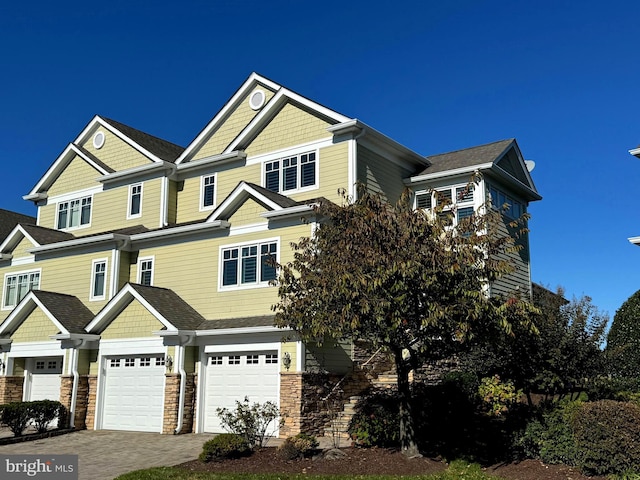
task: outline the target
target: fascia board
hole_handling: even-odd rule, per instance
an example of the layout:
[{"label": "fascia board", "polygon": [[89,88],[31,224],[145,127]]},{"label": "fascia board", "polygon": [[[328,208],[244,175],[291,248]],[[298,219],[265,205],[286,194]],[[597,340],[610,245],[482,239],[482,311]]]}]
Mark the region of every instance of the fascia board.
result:
[{"label": "fascia board", "polygon": [[101,339],[100,335],[92,334],[67,333],[66,333],[62,334],[58,334],[49,336],[51,339],[60,341],[65,340],[81,340],[96,341]]},{"label": "fascia board", "polygon": [[118,241],[125,242],[129,239],[129,235],[113,234],[104,234],[84,238],[76,239],[40,246],[27,250],[28,253],[36,254],[53,251],[77,248],[83,246],[91,245],[108,242]]},{"label": "fascia board", "polygon": [[[7,317],[0,327],[0,335],[4,333],[17,322],[25,321],[27,315],[33,311],[37,306],[44,312],[47,317],[56,327],[61,332],[66,334],[70,333],[64,327],[49,311],[32,292],[29,292]],[[24,311],[28,308],[28,312]]]},{"label": "fascia board", "polygon": [[219,165],[238,160],[244,160],[247,156],[245,152],[241,151],[233,151],[228,153],[210,156],[204,158],[178,165],[177,166],[178,173],[186,172],[207,167],[214,164]]},{"label": "fascia board", "polygon": [[109,320],[111,312],[121,310],[133,300],[132,287],[128,284],[116,294],[94,318],[85,328],[86,333],[91,333],[105,322]]},{"label": "fascia board", "polygon": [[161,159],[137,143],[104,120],[98,116],[96,116],[98,123],[106,129],[136,150],[138,151],[151,160],[155,162],[159,162],[164,163],[165,161]]},{"label": "fascia board", "polygon": [[154,163],[140,166],[125,170],[112,173],[108,173],[98,178],[97,181],[101,183],[107,184],[131,177],[157,172],[172,171],[176,169],[175,165],[174,165],[169,162],[162,161]]},{"label": "fascia board", "polygon": [[497,165],[493,165],[489,172],[494,173],[498,176],[508,181],[518,189],[525,192],[530,196],[529,201],[541,200],[542,196],[536,191],[507,172]]},{"label": "fascia board", "polygon": [[0,252],[4,252],[13,242],[19,243],[18,242],[15,237],[20,234],[38,248],[40,246],[39,243],[34,240],[24,229],[21,225],[16,225],[12,231],[5,239],[0,245]]},{"label": "fascia board", "polygon": [[220,205],[207,220],[207,222],[214,221],[219,221],[218,218],[229,209],[232,208],[243,200],[239,197],[244,193],[259,200],[273,210],[280,210],[283,208],[272,201],[251,187],[246,182],[242,181],[233,191]]},{"label": "fascia board", "polygon": [[493,163],[485,163],[476,165],[438,172],[430,174],[429,173],[411,177],[405,180],[405,184],[411,185],[412,184],[436,180],[448,177],[462,175],[490,169],[493,165]]},{"label": "fascia board", "polygon": [[631,243],[635,245],[640,246],[640,236],[635,236],[637,237],[629,237],[628,240]]},{"label": "fascia board", "polygon": [[632,155],[640,158],[640,147],[637,148],[629,150],[629,153]]},{"label": "fascia board", "polygon": [[0,260],[4,261],[11,260],[13,257],[13,255],[11,254],[0,253]]},{"label": "fascia board", "polygon": [[285,208],[277,210],[261,213],[260,216],[267,219],[281,217],[296,215],[303,213],[313,212],[313,203],[308,205],[303,205]]},{"label": "fascia board", "polygon": [[265,85],[277,93],[281,86],[253,72],[250,76],[216,115],[205,127],[196,138],[192,141],[178,158],[175,163],[179,165],[192,154],[193,150],[199,147],[208,135],[225,119],[227,115],[249,92],[256,84],[261,83]]},{"label": "fascia board", "polygon": [[291,331],[291,328],[281,328],[273,326],[263,326],[259,327],[251,327],[231,328],[219,329],[197,330],[195,332],[197,337],[213,336],[230,335],[235,334],[270,333],[281,331]]},{"label": "fascia board", "polygon": [[73,151],[84,160],[104,175],[107,175],[109,172],[104,169],[104,168],[97,164],[90,158],[83,153],[75,144],[71,144],[70,146]]},{"label": "fascia board", "polygon": [[156,239],[169,236],[183,235],[206,230],[224,228],[229,228],[230,223],[221,219],[216,221],[206,222],[161,230],[131,235],[129,238],[132,243],[148,240]]}]

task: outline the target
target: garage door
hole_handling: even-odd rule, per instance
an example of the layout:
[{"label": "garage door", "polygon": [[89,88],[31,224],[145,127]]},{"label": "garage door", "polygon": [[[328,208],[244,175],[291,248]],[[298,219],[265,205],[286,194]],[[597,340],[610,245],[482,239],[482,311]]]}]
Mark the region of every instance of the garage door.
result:
[{"label": "garage door", "polygon": [[264,351],[266,352],[231,353],[213,354],[208,357],[206,371],[204,431],[214,433],[225,432],[216,411],[217,408],[235,409],[236,400],[243,401],[245,397],[249,398],[250,403],[263,403],[269,400],[279,406],[279,372],[278,355],[276,351]]},{"label": "garage door", "polygon": [[164,355],[159,354],[155,356],[128,356],[110,357],[106,359],[106,369],[104,385],[104,397],[102,423],[102,429],[138,431],[161,432],[162,428],[164,397],[165,373]]},{"label": "garage door", "polygon": [[60,398],[61,376],[62,370],[62,357],[48,357],[44,358],[38,358],[32,359],[32,363],[29,392],[29,396],[28,400],[32,401],[48,399],[58,401]]}]

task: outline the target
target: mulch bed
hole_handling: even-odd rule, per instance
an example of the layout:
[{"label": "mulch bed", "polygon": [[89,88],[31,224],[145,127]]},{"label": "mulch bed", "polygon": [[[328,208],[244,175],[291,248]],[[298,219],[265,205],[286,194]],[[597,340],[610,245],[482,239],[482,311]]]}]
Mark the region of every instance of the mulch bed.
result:
[{"label": "mulch bed", "polygon": [[[205,463],[195,460],[179,465],[179,467],[192,471],[236,473],[269,473],[350,475],[373,475],[377,474],[408,475],[431,474],[446,470],[447,464],[436,459],[424,458],[407,458],[396,449],[369,448],[371,449],[351,448],[340,449],[346,455],[341,458],[329,459],[320,454],[314,458],[286,460],[279,455],[276,448],[263,448],[250,456],[236,459]],[[496,465],[485,468],[486,473],[509,480],[605,480],[605,477],[589,477],[582,475],[575,469],[561,465],[547,465],[535,460],[526,460],[521,462]]]}]

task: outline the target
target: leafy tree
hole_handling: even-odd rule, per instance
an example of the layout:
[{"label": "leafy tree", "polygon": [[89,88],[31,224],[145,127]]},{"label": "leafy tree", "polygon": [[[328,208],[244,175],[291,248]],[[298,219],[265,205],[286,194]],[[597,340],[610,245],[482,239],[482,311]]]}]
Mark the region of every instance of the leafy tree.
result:
[{"label": "leafy tree", "polygon": [[294,328],[304,341],[332,341],[348,338],[367,339],[375,347],[385,347],[394,359],[398,381],[400,420],[400,440],[403,452],[408,455],[418,455],[411,404],[409,372],[426,361],[446,358],[464,349],[474,340],[498,330],[512,333],[514,324],[525,323],[531,306],[517,298],[499,299],[486,296],[486,286],[513,270],[504,254],[517,248],[512,237],[499,235],[500,213],[492,209],[460,221],[456,228],[451,227],[447,205],[441,200],[433,213],[413,209],[410,193],[406,191],[396,205],[389,204],[380,194],[368,192],[360,187],[357,201],[352,201],[343,193],[343,205],[321,200],[315,208],[316,217],[322,219],[312,237],[302,238],[294,247],[294,261],[280,266],[279,290],[280,302],[274,306],[277,326]]},{"label": "leafy tree", "polygon": [[640,289],[626,300],[616,312],[610,329],[607,338],[607,344],[606,351],[612,373],[616,376],[621,377],[640,377]]}]

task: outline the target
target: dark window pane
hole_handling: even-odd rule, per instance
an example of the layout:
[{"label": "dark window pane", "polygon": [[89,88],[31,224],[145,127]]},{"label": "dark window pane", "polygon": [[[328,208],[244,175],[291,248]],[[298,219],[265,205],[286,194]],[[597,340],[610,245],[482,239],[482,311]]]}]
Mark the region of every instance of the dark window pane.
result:
[{"label": "dark window pane", "polygon": [[233,285],[237,285],[237,271],[238,263],[237,259],[231,259],[223,261],[223,286]]}]

